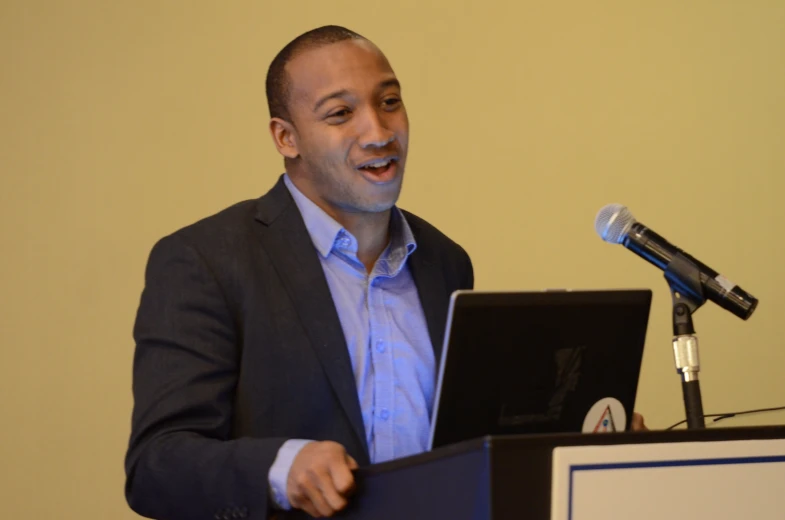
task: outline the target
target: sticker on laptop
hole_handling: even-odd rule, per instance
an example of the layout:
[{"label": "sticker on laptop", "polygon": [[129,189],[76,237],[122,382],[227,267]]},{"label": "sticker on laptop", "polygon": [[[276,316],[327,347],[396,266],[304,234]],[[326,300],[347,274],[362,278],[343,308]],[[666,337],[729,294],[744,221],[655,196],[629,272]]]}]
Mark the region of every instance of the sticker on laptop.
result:
[{"label": "sticker on laptop", "polygon": [[582,429],[583,433],[600,433],[621,432],[626,430],[626,413],[622,404],[616,399],[607,397],[594,404],[585,417]]}]

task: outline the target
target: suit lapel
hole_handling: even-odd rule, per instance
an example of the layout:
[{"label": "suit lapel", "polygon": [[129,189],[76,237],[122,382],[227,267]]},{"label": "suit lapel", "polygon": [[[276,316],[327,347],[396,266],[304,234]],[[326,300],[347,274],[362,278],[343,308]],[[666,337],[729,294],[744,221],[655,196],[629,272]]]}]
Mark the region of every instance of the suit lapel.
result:
[{"label": "suit lapel", "polygon": [[437,368],[440,362],[450,295],[447,292],[444,275],[430,255],[429,245],[420,239],[414,229],[417,248],[411,255],[408,260],[411,273],[417,288],[435,355]]},{"label": "suit lapel", "polygon": [[331,384],[338,400],[344,409],[367,456],[368,450],[360,406],[350,359],[339,317],[316,251],[300,214],[283,181],[279,180],[275,187],[258,202],[257,220],[261,223],[259,236],[263,246],[280,276],[295,306],[303,326]]}]

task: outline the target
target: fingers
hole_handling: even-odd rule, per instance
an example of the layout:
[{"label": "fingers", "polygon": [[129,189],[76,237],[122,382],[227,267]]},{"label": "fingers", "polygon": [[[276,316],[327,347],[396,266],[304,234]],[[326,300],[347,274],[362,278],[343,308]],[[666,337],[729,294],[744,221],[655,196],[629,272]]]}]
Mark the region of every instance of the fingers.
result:
[{"label": "fingers", "polygon": [[644,419],[642,415],[634,411],[631,423],[631,427],[633,431],[648,431],[648,428],[646,427]]},{"label": "fingers", "polygon": [[358,467],[356,461],[347,454],[342,446],[333,442],[315,442],[305,445],[295,458],[290,469],[287,484],[287,495],[292,506],[305,511],[313,517],[328,517],[347,506],[347,497],[354,491],[354,477],[350,470]]},{"label": "fingers", "polygon": [[318,514],[304,490],[300,491],[299,489],[296,491],[292,491],[288,492],[288,499],[292,508],[303,510],[312,516],[318,516]]},{"label": "fingers", "polygon": [[[340,487],[335,484],[335,477],[327,475],[320,481],[320,489],[323,499],[333,512],[341,510],[347,505],[346,494],[342,491]],[[336,469],[331,469],[331,473],[335,473]],[[350,482],[348,486],[352,486]]]},{"label": "fingers", "polygon": [[338,509],[329,504],[323,493],[324,483],[329,481],[329,475],[312,473],[313,474],[306,474],[298,484],[303,497],[298,501],[299,505],[292,503],[293,506],[303,509],[312,516],[317,517],[329,517]]},{"label": "fingers", "polygon": [[357,468],[357,462],[347,455],[342,461],[336,461],[336,463],[330,466],[330,472],[332,479],[333,486],[336,492],[343,497],[347,497],[354,491],[355,483],[354,477],[351,470]]}]

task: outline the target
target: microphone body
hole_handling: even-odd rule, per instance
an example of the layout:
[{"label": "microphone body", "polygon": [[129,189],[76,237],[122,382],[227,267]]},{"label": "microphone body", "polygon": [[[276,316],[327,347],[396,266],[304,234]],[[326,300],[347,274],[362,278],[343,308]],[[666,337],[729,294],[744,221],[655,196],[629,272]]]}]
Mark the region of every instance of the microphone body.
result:
[{"label": "microphone body", "polygon": [[595,220],[595,229],[604,241],[621,244],[664,272],[672,294],[673,310],[673,350],[677,371],[682,379],[682,386],[688,429],[700,429],[705,427],[698,373],[700,369],[697,340],[692,322],[692,313],[709,300],[746,321],[757,307],[758,300],[714,270],[675,246],[635,219],[627,208],[619,204],[611,204],[601,209]]},{"label": "microphone body", "polygon": [[[612,205],[602,209],[597,221],[597,231],[604,240],[620,243],[658,268],[668,273],[672,261],[678,257],[685,258],[695,266],[699,272],[700,286],[703,298],[710,300],[745,321],[751,316],[758,304],[758,300],[711,268],[675,246],[641,223],[636,221],[625,207],[618,205]],[[683,280],[679,286],[689,289],[691,285],[688,280]]]}]

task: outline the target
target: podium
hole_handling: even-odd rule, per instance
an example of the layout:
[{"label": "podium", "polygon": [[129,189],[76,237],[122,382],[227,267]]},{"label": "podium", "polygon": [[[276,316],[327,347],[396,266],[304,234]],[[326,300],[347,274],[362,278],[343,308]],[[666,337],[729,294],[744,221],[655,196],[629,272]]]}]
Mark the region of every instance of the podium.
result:
[{"label": "podium", "polygon": [[645,520],[667,516],[688,518],[692,520],[748,517],[758,519],[785,518],[785,425],[767,427],[587,434],[519,436],[489,436],[437,449],[430,452],[367,467],[357,471],[357,491],[348,508],[335,517],[354,520],[564,520],[623,519]]}]

